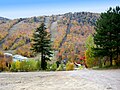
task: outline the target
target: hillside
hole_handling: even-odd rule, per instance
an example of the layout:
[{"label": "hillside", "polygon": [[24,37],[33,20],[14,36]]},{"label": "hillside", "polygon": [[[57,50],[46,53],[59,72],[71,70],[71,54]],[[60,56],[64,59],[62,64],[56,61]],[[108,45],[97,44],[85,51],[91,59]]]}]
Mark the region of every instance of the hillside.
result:
[{"label": "hillside", "polygon": [[0,23],[6,22],[10,20],[10,19],[2,17],[0,17]]},{"label": "hillside", "polygon": [[43,22],[44,22],[47,27],[48,31],[50,31],[51,35],[51,38],[53,42],[53,47],[55,50],[55,56],[61,60],[66,59],[76,59],[83,56],[84,55],[85,45],[85,41],[89,34],[92,34],[94,31],[94,25],[96,21],[99,17],[99,14],[95,13],[85,12],[78,12],[76,13],[68,13],[60,15],[44,16],[35,17],[27,18],[23,18],[11,20],[3,18],[2,20],[0,16],[0,50],[4,51],[5,52],[10,52],[14,54],[20,54],[24,56],[31,57],[33,56],[31,50],[30,52],[32,35],[35,29]]}]

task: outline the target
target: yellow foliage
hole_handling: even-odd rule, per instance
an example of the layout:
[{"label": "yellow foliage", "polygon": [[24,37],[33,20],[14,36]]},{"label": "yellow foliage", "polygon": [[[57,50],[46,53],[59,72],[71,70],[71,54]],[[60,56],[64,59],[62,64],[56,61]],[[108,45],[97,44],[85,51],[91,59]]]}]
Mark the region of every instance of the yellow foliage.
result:
[{"label": "yellow foliage", "polygon": [[6,64],[4,56],[2,52],[0,52],[0,70],[4,70],[6,68]]},{"label": "yellow foliage", "polygon": [[72,70],[74,70],[74,63],[68,62],[66,65],[66,69],[67,71]]},{"label": "yellow foliage", "polygon": [[3,43],[2,47],[4,50],[8,50],[9,48],[9,46],[4,44]]},{"label": "yellow foliage", "polygon": [[4,69],[3,70],[6,68],[6,62],[5,64],[4,60],[0,60],[0,70]]},{"label": "yellow foliage", "polygon": [[4,54],[1,50],[0,52],[0,56],[4,56]]},{"label": "yellow foliage", "polygon": [[20,61],[17,60],[15,64],[16,69],[19,70],[20,68]]}]

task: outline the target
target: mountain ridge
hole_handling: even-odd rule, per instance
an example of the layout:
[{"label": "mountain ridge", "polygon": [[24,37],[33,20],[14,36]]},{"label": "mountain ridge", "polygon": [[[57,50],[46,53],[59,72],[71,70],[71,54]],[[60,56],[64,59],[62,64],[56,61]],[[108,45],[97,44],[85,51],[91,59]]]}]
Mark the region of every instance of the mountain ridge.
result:
[{"label": "mountain ridge", "polygon": [[99,14],[100,16],[100,13],[94,12],[85,11],[82,11],[78,12],[69,12],[58,14],[44,15],[46,14],[42,15],[40,15],[34,16],[36,15],[30,16],[20,17],[12,18],[1,16],[0,17],[1,18],[8,20],[21,19],[19,18],[24,19],[35,17],[39,17],[43,16],[47,17],[54,16],[59,16],[68,14],[72,13],[70,14],[83,13],[90,13]]},{"label": "mountain ridge", "polygon": [[0,20],[11,20],[9,19],[4,17],[0,17]]},{"label": "mountain ridge", "polygon": [[[85,46],[85,41],[89,34],[92,34],[94,31],[94,25],[100,14],[96,13],[86,12],[79,12],[71,13],[71,12],[69,13],[56,15],[46,16],[42,16],[26,18],[22,18],[11,20],[6,21],[8,22],[0,23],[0,42],[1,50],[6,52],[8,51],[12,51],[13,54],[20,54],[24,56],[32,57],[33,56],[31,51],[30,51],[32,35],[35,29],[43,22],[44,22],[46,26],[48,31],[50,31],[51,35],[51,39],[53,42],[53,47],[56,52],[57,50],[57,53],[55,54],[57,58],[61,58],[62,56],[62,60],[68,56],[74,53],[75,54],[82,56],[83,56],[83,52],[85,51],[84,44]],[[15,32],[10,33],[9,34],[9,29],[10,31],[11,32],[12,30]],[[1,42],[3,39],[4,41],[5,42]],[[5,37],[8,35],[9,35],[7,38]],[[18,24],[19,23],[21,24]]]}]

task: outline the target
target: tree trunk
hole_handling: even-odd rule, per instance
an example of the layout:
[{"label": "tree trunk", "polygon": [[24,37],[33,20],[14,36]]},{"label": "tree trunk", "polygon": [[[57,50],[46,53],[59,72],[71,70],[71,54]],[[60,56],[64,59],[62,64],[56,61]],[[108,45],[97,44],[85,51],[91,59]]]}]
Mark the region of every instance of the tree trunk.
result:
[{"label": "tree trunk", "polygon": [[106,64],[106,60],[104,60],[104,67]]},{"label": "tree trunk", "polygon": [[110,66],[112,66],[112,55],[110,55]]},{"label": "tree trunk", "polygon": [[43,63],[43,53],[41,53],[41,67],[43,71],[43,66],[44,68]]},{"label": "tree trunk", "polygon": [[46,63],[44,54],[42,52],[41,54],[41,66],[42,70],[46,70],[47,63]]},{"label": "tree trunk", "polygon": [[117,53],[116,64],[118,67],[119,57],[119,47],[117,45]]},{"label": "tree trunk", "polygon": [[46,66],[47,66],[44,54],[43,57],[43,70],[46,70]]},{"label": "tree trunk", "polygon": [[99,61],[99,68],[102,68],[102,61],[100,56]]},{"label": "tree trunk", "polygon": [[[111,47],[110,52],[111,52],[110,55],[110,66],[112,66],[112,52],[113,54],[112,49]],[[111,32],[110,35],[110,43],[112,41],[111,38]]]}]

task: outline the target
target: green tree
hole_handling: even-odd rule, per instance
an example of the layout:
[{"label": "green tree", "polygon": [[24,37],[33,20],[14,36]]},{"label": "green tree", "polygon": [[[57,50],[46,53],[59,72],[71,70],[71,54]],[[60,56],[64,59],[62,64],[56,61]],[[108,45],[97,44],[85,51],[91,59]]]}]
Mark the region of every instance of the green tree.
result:
[{"label": "green tree", "polygon": [[41,27],[38,27],[33,35],[33,41],[32,50],[36,53],[40,53],[41,55],[41,66],[42,70],[45,70],[47,67],[46,68],[47,64],[47,60],[50,60],[50,57],[52,57],[51,40],[50,35],[51,34],[46,31],[46,28],[43,22],[40,26]]},{"label": "green tree", "polygon": [[115,56],[119,57],[118,56],[120,53],[120,8],[118,5],[117,7],[112,9],[111,7],[107,12],[101,14],[99,19],[97,20],[95,28],[96,32],[94,36],[94,42],[96,45],[95,49],[94,47],[95,53],[95,55],[101,57],[108,56],[110,59],[110,64],[112,67],[112,60]]},{"label": "green tree", "polygon": [[94,52],[92,48],[94,48],[95,47],[94,40],[92,35],[89,35],[87,38],[85,45],[86,45],[86,49],[85,54],[87,67],[91,68],[91,67],[95,66],[96,62],[97,62],[94,56]]}]

